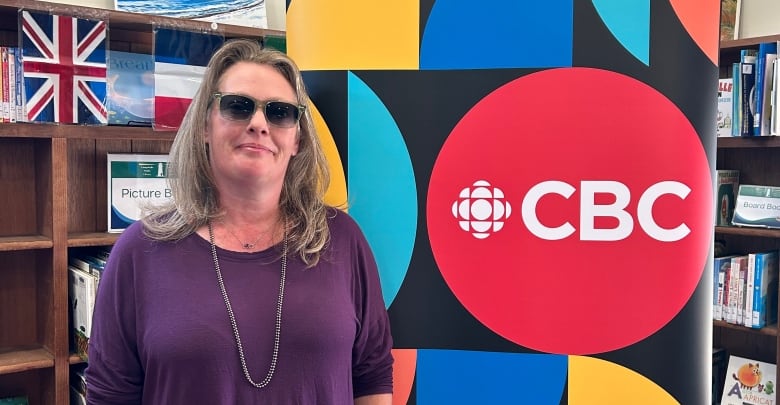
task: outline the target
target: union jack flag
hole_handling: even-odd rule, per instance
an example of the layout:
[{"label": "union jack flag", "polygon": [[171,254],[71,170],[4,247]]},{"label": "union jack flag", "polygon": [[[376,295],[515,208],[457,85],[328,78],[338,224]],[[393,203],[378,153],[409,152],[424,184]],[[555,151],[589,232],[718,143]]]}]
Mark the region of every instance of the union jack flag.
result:
[{"label": "union jack flag", "polygon": [[89,124],[107,124],[106,99],[106,78],[107,22],[82,19],[72,17],[22,11],[20,19],[20,29],[23,33],[22,38],[22,48],[27,117],[27,121]]}]

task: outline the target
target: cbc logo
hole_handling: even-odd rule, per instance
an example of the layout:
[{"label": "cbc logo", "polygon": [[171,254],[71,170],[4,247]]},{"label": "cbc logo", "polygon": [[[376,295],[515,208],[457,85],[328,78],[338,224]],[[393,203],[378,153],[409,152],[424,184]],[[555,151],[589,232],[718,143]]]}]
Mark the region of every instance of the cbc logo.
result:
[{"label": "cbc logo", "polygon": [[472,234],[476,239],[484,239],[503,228],[504,222],[511,214],[511,205],[506,201],[503,191],[496,187],[492,187],[488,181],[478,180],[472,186],[461,190],[459,197],[452,205],[452,215],[459,220],[459,224],[461,229]]},{"label": "cbc logo", "polygon": [[[625,239],[631,235],[635,228],[634,218],[626,209],[631,199],[631,190],[625,185],[616,181],[581,181],[580,186],[580,203],[579,239],[585,241],[617,241]],[[452,214],[459,219],[460,228],[479,239],[484,239],[503,228],[504,222],[511,214],[511,206],[500,188],[492,187],[488,181],[478,180],[471,187],[461,190],[459,198],[452,206]],[[642,231],[653,239],[664,242],[673,242],[681,240],[690,234],[691,230],[684,222],[672,228],[663,228],[656,221],[653,215],[653,208],[657,200],[665,195],[673,195],[682,200],[686,199],[691,190],[686,184],[674,181],[662,181],[648,187],[640,196],[636,209],[637,221]],[[539,183],[532,187],[524,196],[521,207],[522,220],[530,232],[537,237],[546,240],[560,240],[570,237],[579,230],[569,222],[552,227],[542,224],[537,215],[537,207],[542,197],[548,194],[556,194],[568,199],[578,190],[566,182],[552,180]],[[618,221],[618,225],[613,228],[596,228],[595,223],[596,217],[610,217]],[[614,196],[614,202],[610,204],[596,204],[596,194],[608,194]]]}]

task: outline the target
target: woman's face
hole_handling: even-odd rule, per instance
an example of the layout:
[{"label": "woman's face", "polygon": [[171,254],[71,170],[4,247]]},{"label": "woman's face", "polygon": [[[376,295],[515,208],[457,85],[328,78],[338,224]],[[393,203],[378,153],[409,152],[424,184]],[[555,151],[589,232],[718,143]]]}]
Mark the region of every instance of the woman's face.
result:
[{"label": "woman's face", "polygon": [[[238,120],[226,118],[220,111],[219,99],[214,99],[209,114],[205,139],[209,146],[210,159],[217,185],[231,184],[246,186],[260,185],[281,188],[290,158],[298,153],[298,124],[291,127],[280,127],[268,122],[262,106],[256,109],[254,114],[247,120]],[[260,102],[281,101],[297,105],[297,98],[292,86],[280,73],[270,66],[248,62],[238,62],[226,70],[218,86],[218,93],[242,94]]]}]

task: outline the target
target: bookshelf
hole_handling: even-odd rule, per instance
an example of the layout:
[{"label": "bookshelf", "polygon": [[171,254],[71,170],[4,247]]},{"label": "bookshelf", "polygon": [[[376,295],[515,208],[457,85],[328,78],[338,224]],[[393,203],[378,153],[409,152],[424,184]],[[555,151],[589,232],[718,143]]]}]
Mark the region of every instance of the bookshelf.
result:
[{"label": "bookshelf", "polygon": [[[780,159],[776,159],[780,152],[780,137],[743,137],[717,138],[716,169],[736,169],[740,171],[740,183],[780,186]],[[725,348],[731,354],[776,364],[780,364],[780,331],[777,324],[771,325],[761,329],[753,329],[731,324],[721,321],[714,321],[713,334],[713,345]],[[780,249],[780,230],[724,226],[719,226],[714,229],[715,238],[725,242],[727,251],[747,253],[767,249]],[[757,48],[760,43],[780,40],[780,34],[721,42],[719,63],[722,77],[730,76],[727,71],[733,62],[739,61],[739,50],[746,48]]]},{"label": "bookshelf", "polygon": [[[69,404],[69,369],[82,361],[70,349],[67,261],[69,248],[113,245],[118,235],[106,233],[106,154],[110,152],[168,153],[175,132],[156,132],[149,128],[18,123],[0,123],[0,218],[0,398],[26,394],[31,404]],[[25,9],[109,21],[109,49],[129,52],[152,53],[152,29],[158,26],[185,30],[212,31],[211,23],[28,0],[0,0],[0,46],[18,46],[17,18],[19,9]],[[216,30],[228,38],[243,37],[261,39],[267,36],[283,37],[285,32],[220,24]]]}]

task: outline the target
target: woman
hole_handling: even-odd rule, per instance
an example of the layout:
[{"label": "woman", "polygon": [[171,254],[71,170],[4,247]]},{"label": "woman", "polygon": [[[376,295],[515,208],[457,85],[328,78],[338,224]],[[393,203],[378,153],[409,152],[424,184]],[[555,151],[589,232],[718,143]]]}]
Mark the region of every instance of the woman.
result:
[{"label": "woman", "polygon": [[126,229],[114,246],[100,284],[95,308],[87,372],[89,404],[347,404],[390,404],[392,388],[391,337],[374,258],[357,224],[346,214],[323,203],[323,195],[328,183],[327,165],[315,132],[302,78],[294,62],[281,52],[266,50],[250,40],[232,40],[213,55],[199,89],[181,125],[170,153],[169,179],[174,198],[168,206],[161,207]]}]

